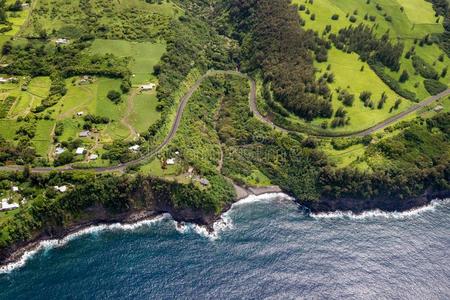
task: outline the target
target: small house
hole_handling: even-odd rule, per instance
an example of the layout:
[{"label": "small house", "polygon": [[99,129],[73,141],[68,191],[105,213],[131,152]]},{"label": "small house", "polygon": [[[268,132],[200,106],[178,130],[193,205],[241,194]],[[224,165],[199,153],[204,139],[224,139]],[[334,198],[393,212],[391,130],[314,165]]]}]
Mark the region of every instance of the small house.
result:
[{"label": "small house", "polygon": [[174,158],[170,158],[166,160],[166,165],[175,165],[175,159]]},{"label": "small house", "polygon": [[134,145],[130,147],[129,146],[129,150],[134,152],[139,151],[140,147],[139,145]]},{"label": "small house", "polygon": [[9,198],[5,198],[4,200],[3,198],[0,204],[0,211],[7,211],[19,208],[19,204],[15,203],[11,203],[10,205],[9,200],[10,200]]},{"label": "small house", "polygon": [[19,192],[19,187],[15,186],[13,186],[12,189],[13,192]]},{"label": "small house", "polygon": [[89,137],[90,133],[90,131],[88,130],[84,130],[86,131],[83,131],[79,133],[79,137]]},{"label": "small house", "polygon": [[66,151],[65,149],[61,147],[57,147],[55,150],[55,155],[59,155],[65,152]]},{"label": "small house", "polygon": [[69,43],[69,40],[65,38],[60,38],[56,39],[55,43],[58,45],[65,45]]},{"label": "small house", "polygon": [[79,116],[79,117],[84,115],[84,112],[80,111],[81,112],[77,112],[77,116]]},{"label": "small house", "polygon": [[98,159],[98,155],[96,154],[92,154],[89,156],[89,160],[97,160]]},{"label": "small house", "polygon": [[437,105],[434,109],[435,112],[440,112],[445,108],[441,105]]},{"label": "small house", "polygon": [[66,192],[68,188],[66,188],[68,187],[64,185],[62,186],[54,186],[55,190],[60,192],[62,193]]},{"label": "small house", "polygon": [[76,149],[76,155],[83,155],[85,150],[85,148],[81,147],[80,147]]},{"label": "small house", "polygon": [[149,91],[153,90],[156,86],[157,85],[153,83],[149,83],[147,84],[141,85],[140,87],[141,91]]},{"label": "small house", "polygon": [[7,78],[1,77],[0,78],[0,83],[4,84],[7,83],[11,82],[15,83],[13,82],[17,83],[18,81],[18,79],[14,77]]}]

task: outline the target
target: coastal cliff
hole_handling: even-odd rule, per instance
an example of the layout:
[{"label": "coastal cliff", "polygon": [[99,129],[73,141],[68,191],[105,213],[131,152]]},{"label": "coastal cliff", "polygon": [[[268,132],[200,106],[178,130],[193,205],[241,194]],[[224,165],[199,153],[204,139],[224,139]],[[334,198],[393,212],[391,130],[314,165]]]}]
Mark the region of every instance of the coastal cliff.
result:
[{"label": "coastal cliff", "polygon": [[[168,212],[175,221],[193,223],[204,226],[211,230],[215,221],[219,219],[222,213],[230,209],[233,203],[248,196],[284,192],[277,186],[257,188],[234,186],[235,192],[231,199],[223,202],[220,210],[180,205],[178,197],[195,197],[192,193],[185,190],[179,190],[181,185],[171,182],[167,182],[151,178],[139,178],[133,181],[119,182],[113,182],[118,189],[109,193],[107,199],[98,199],[67,218],[64,222],[58,223],[47,221],[42,222],[42,226],[33,229],[26,238],[18,239],[0,248],[0,265],[6,265],[20,259],[26,252],[37,248],[43,240],[58,240],[91,226],[113,224],[117,223],[130,224],[153,218]],[[386,211],[404,211],[426,205],[434,199],[450,197],[450,191],[436,191],[428,190],[423,195],[402,200],[382,197],[364,200],[350,197],[338,198],[322,197],[318,200],[305,202],[297,200],[301,205],[306,207],[312,212],[330,212],[338,210],[359,213],[364,211],[378,209]],[[76,196],[69,194],[61,202],[72,201],[77,203],[83,200],[86,195],[80,196],[79,192],[87,193],[93,187],[82,187],[81,190],[72,191]],[[208,193],[197,190],[203,197],[208,197]],[[113,206],[109,201],[115,201]],[[190,189],[196,190],[191,185]]]}]

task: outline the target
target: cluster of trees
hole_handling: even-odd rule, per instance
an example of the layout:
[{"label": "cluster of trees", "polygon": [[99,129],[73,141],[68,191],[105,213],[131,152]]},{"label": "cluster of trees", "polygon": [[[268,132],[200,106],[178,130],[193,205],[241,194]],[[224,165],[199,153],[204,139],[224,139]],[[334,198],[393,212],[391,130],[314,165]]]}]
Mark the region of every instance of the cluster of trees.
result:
[{"label": "cluster of trees", "polygon": [[448,57],[449,55],[450,57],[450,5],[448,1],[444,0],[427,0],[432,3],[435,11],[438,16],[443,16],[444,18],[444,31],[443,33],[439,35],[439,44],[446,53]]},{"label": "cluster of trees", "polygon": [[234,69],[235,67],[233,52],[233,44],[218,34],[213,27],[200,18],[185,15],[176,20],[172,20],[169,27],[170,29],[166,34],[167,48],[166,53],[161,57],[161,62],[154,67],[154,74],[158,76],[159,82],[157,89],[157,97],[159,102],[158,109],[161,113],[161,119],[152,125],[147,132],[142,135],[147,139],[152,139],[166,124],[169,112],[177,101],[182,83],[193,70],[197,70],[203,73],[210,69]]},{"label": "cluster of trees", "polygon": [[364,61],[375,61],[380,63],[394,71],[398,71],[400,67],[400,61],[405,46],[402,43],[392,44],[389,39],[389,33],[385,33],[379,40],[376,36],[373,29],[364,24],[360,24],[356,27],[350,26],[351,27],[341,29],[337,35],[333,34],[330,34],[330,38],[338,49],[348,52],[355,52],[359,54],[360,58]]},{"label": "cluster of trees", "polygon": [[271,87],[275,101],[282,103],[284,107],[298,115],[309,120],[318,117],[330,117],[333,112],[330,102],[317,92],[323,89],[317,87],[317,83],[314,74],[313,59],[309,51],[318,49],[316,56],[319,60],[326,60],[326,55],[322,54],[328,46],[325,42],[322,46],[317,43],[318,37],[311,31],[303,31],[297,11],[287,1],[281,0],[272,1],[266,0],[257,1],[253,0],[231,0],[228,8],[231,21],[235,26],[242,49],[243,66],[250,70],[262,70],[265,82],[271,82]]},{"label": "cluster of trees", "polygon": [[95,75],[119,78],[129,78],[130,74],[127,68],[128,62],[123,58],[118,58],[113,55],[89,55],[82,51],[90,46],[90,41],[85,41],[80,39],[62,47],[42,41],[32,40],[24,45],[7,41],[2,48],[2,53],[7,56],[6,61],[10,63],[3,71],[9,74],[36,76],[49,76],[55,73],[55,77],[59,76],[65,78],[78,75]]},{"label": "cluster of trees", "polygon": [[437,80],[431,79],[425,79],[424,82],[425,89],[432,95],[436,95],[444,91],[448,88],[446,84],[444,84]]},{"label": "cluster of trees", "polygon": [[55,72],[50,75],[51,83],[49,94],[46,98],[42,100],[41,104],[34,108],[33,111],[34,112],[38,113],[43,111],[47,108],[53,106],[67,93],[67,89],[65,85],[65,80],[62,75],[58,72]]},{"label": "cluster of trees", "polygon": [[[230,185],[212,184],[209,190],[201,190],[192,184],[187,185],[164,181],[152,178],[108,175],[96,175],[86,172],[34,174],[28,172],[16,173],[0,173],[0,182],[8,182],[27,187],[21,192],[27,194],[28,204],[20,208],[14,216],[3,223],[0,229],[0,260],[5,259],[11,250],[44,233],[48,235],[57,237],[68,225],[76,224],[80,217],[85,218],[88,214],[91,218],[96,219],[95,213],[84,214],[91,208],[95,207],[97,211],[102,211],[112,218],[136,209],[154,209],[164,211],[180,211],[184,208],[196,209],[198,218],[192,221],[202,222],[201,217],[211,214],[218,214],[226,204],[234,198],[234,191]],[[70,185],[69,191],[63,194],[55,193],[53,185]],[[217,180],[225,180],[221,178],[211,178],[210,181],[215,184]],[[105,218],[102,212],[101,219]]]},{"label": "cluster of trees", "polygon": [[130,144],[123,141],[117,140],[116,140],[110,145],[104,145],[105,153],[102,154],[102,159],[109,160],[113,163],[124,163],[140,157],[139,153],[133,152],[127,148],[131,145]]},{"label": "cluster of trees", "polygon": [[20,139],[18,143],[14,144],[8,141],[1,136],[0,137],[0,166],[8,162],[13,162],[17,164],[30,164],[35,160],[36,154],[35,150],[32,146],[28,139]]},{"label": "cluster of trees", "polygon": [[388,86],[399,95],[403,97],[412,101],[418,101],[417,97],[415,93],[405,89],[400,86],[399,81],[388,74],[384,71],[384,66],[379,63],[371,63],[370,65],[372,69],[384,83]]},{"label": "cluster of trees", "polygon": [[[78,38],[82,35],[90,35],[97,38],[135,40],[155,40],[163,34],[172,16],[167,14],[145,8],[138,4],[126,5],[120,2],[114,1],[92,0],[81,0],[76,3],[72,2],[62,2],[57,5],[51,2],[40,2],[34,11],[31,21],[31,27],[35,30],[28,37],[36,38],[50,36],[58,37],[62,36],[74,39]],[[58,20],[64,25],[49,32],[42,26],[49,20]]]},{"label": "cluster of trees", "polygon": [[413,66],[418,73],[423,77],[427,79],[433,79],[438,80],[439,76],[435,69],[420,57],[416,55],[415,54],[412,58],[412,62]]}]

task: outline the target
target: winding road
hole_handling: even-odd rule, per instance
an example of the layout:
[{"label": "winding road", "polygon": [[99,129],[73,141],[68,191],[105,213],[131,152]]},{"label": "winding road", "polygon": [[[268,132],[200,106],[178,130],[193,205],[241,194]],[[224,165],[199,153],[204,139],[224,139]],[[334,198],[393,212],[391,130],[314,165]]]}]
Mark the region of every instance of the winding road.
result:
[{"label": "winding road", "polygon": [[[257,108],[257,86],[255,80],[246,74],[236,71],[210,70],[203,75],[195,82],[181,99],[176,114],[175,119],[169,132],[161,144],[150,152],[135,160],[114,166],[93,168],[87,170],[98,173],[111,172],[123,172],[128,167],[136,165],[145,161],[153,157],[157,154],[171,142],[175,135],[180,125],[183,113],[189,100],[198,89],[204,80],[210,77],[218,75],[227,75],[238,76],[246,79],[250,82],[249,105],[250,109],[255,117],[261,121],[274,128],[283,132],[295,132],[276,125],[260,113]],[[390,125],[395,122],[400,120],[422,108],[429,105],[435,101],[450,94],[450,89],[448,89],[437,95],[430,97],[423,101],[392,117],[374,126],[359,132],[351,133],[339,137],[357,137],[366,136],[371,134]],[[65,172],[77,170],[83,170],[72,165],[68,165],[61,167],[37,167],[30,170],[33,173],[48,173],[54,171]],[[11,165],[13,166],[4,166],[0,167],[0,171],[19,171],[23,170],[24,166]]]}]

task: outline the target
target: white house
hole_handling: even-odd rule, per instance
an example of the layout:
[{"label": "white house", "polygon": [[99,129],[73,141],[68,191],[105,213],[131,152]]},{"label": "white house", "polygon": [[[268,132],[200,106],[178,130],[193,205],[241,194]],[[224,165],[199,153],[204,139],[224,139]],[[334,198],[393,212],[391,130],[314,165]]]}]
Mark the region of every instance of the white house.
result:
[{"label": "white house", "polygon": [[12,77],[8,78],[0,77],[0,83],[7,83],[17,81],[17,78]]},{"label": "white house", "polygon": [[434,110],[436,112],[440,112],[445,108],[441,105],[439,105],[435,107]]},{"label": "white house", "polygon": [[66,192],[68,188],[66,188],[68,187],[64,185],[62,186],[54,186],[55,190],[60,192],[62,193]]},{"label": "white house", "polygon": [[130,147],[129,146],[129,150],[136,152],[137,151],[140,149],[140,145],[134,145]]},{"label": "white house", "polygon": [[166,160],[166,165],[175,165],[175,159],[174,158],[170,158]]},{"label": "white house", "polygon": [[65,38],[60,38],[56,39],[55,43],[58,45],[65,45],[69,43],[69,40]]},{"label": "white house", "polygon": [[88,137],[90,135],[90,131],[88,130],[84,130],[86,131],[83,131],[79,133],[79,137]]},{"label": "white house", "polygon": [[98,159],[98,155],[96,154],[92,154],[89,156],[89,160],[97,160]]},{"label": "white house", "polygon": [[9,203],[7,202],[11,199],[7,198],[4,198],[6,199],[2,199],[1,204],[0,211],[4,211],[11,210],[19,208],[19,204],[15,203]]},{"label": "white house", "polygon": [[65,152],[66,151],[65,149],[61,147],[57,147],[55,150],[55,155],[59,155]]},{"label": "white house", "polygon": [[140,88],[142,91],[148,91],[153,90],[156,86],[157,85],[153,83],[149,83],[147,84],[141,85]]},{"label": "white house", "polygon": [[12,189],[13,192],[19,192],[19,187],[15,186],[13,186]]},{"label": "white house", "polygon": [[84,112],[80,111],[81,112],[77,112],[77,116],[83,116]]},{"label": "white house", "polygon": [[83,155],[85,150],[85,148],[81,147],[80,147],[76,149],[76,154],[79,155]]}]

